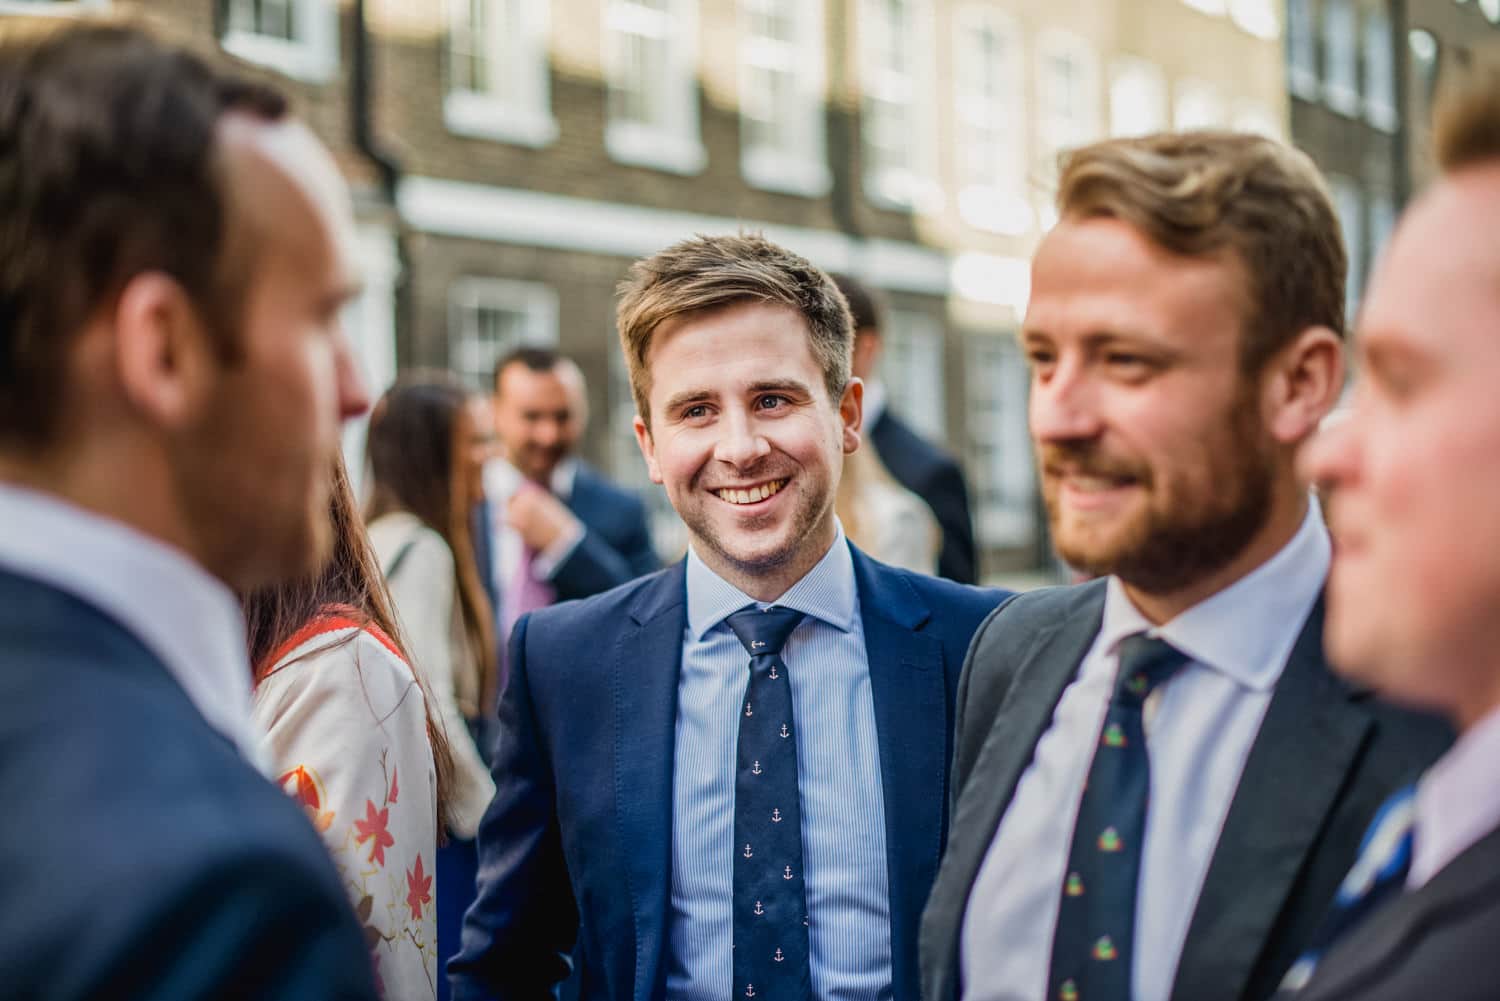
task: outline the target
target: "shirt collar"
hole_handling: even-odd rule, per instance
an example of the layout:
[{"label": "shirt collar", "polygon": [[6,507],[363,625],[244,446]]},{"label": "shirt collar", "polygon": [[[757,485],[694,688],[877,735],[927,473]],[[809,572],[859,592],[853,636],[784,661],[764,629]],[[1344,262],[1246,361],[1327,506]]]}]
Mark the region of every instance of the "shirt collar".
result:
[{"label": "shirt collar", "polygon": [[836,538],[828,551],[814,567],[776,600],[768,603],[755,600],[719,576],[704,563],[690,544],[688,551],[686,573],[688,623],[693,637],[699,640],[732,613],[748,606],[765,607],[775,605],[800,611],[846,633],[853,628],[856,611],[856,588],[852,557],[841,525],[836,525]]},{"label": "shirt collar", "polygon": [[1495,709],[1471,726],[1420,780],[1417,789],[1413,857],[1407,885],[1416,887],[1424,884],[1500,823],[1500,800],[1494,792],[1494,763],[1500,756],[1500,709]]},{"label": "shirt collar", "polygon": [[866,429],[872,428],[882,417],[888,406],[888,392],[883,382],[877,378],[873,377],[864,381],[864,388],[862,408],[862,427]]},{"label": "shirt collar", "polygon": [[1198,662],[1224,673],[1244,687],[1266,692],[1275,685],[1301,629],[1288,629],[1287,624],[1302,624],[1322,589],[1330,563],[1331,547],[1318,500],[1310,495],[1307,514],[1294,537],[1276,554],[1236,582],[1186,610],[1162,626],[1155,627],[1135,608],[1117,577],[1109,578],[1100,638],[1107,653],[1113,654],[1119,642],[1129,635],[1143,631],[1166,640]]},{"label": "shirt collar", "polygon": [[242,608],[232,591],[183,552],[122,523],[40,492],[0,483],[0,523],[7,527],[0,535],[0,564],[82,599],[118,621],[160,659],[208,723],[231,740],[248,760],[259,766],[264,764],[264,750],[251,718],[251,676]]},{"label": "shirt collar", "polygon": [[[522,474],[504,458],[496,457],[486,462],[483,468],[482,479],[485,494],[492,500],[504,502],[519,488],[523,479]],[[549,486],[553,494],[564,501],[570,498],[574,488],[580,464],[575,456],[566,456],[555,466],[550,478]]]}]

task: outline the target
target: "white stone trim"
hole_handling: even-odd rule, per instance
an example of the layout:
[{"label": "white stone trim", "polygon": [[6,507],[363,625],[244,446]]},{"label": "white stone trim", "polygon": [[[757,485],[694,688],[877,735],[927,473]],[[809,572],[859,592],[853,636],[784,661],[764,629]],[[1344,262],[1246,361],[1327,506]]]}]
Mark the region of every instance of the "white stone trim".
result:
[{"label": "white stone trim", "polygon": [[324,83],[330,80],[336,71],[339,59],[338,12],[336,4],[330,0],[294,0],[293,14],[298,38],[294,41],[230,29],[224,34],[221,43],[225,50],[235,56],[280,72],[287,76],[307,82]]}]

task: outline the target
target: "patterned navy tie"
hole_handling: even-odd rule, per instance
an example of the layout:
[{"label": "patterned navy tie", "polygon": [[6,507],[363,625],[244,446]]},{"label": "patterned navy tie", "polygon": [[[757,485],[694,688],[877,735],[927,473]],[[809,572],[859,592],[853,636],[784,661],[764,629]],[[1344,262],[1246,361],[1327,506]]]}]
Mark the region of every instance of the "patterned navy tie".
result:
[{"label": "patterned navy tie", "polygon": [[1135,633],[1120,643],[1118,678],[1087,778],[1074,832],[1055,933],[1048,996],[1049,1001],[1130,1001],[1137,888],[1150,787],[1150,770],[1143,726],[1143,705],[1149,694],[1189,660],[1185,655],[1162,640]]},{"label": "patterned navy tie", "polygon": [[1327,914],[1307,949],[1288,972],[1280,987],[1291,994],[1300,991],[1310,978],[1323,954],[1340,938],[1351,930],[1381,904],[1400,893],[1405,885],[1412,858],[1416,787],[1412,785],[1399,790],[1383,803],[1365,833],[1354,865],[1341,884]]},{"label": "patterned navy tie", "polygon": [[795,726],[790,685],[779,651],[805,614],[790,609],[773,607],[762,611],[751,607],[730,615],[726,622],[750,654],[750,677],[740,718],[735,793],[735,859],[733,889],[733,998],[793,1001],[811,997],[809,937],[801,837]]}]

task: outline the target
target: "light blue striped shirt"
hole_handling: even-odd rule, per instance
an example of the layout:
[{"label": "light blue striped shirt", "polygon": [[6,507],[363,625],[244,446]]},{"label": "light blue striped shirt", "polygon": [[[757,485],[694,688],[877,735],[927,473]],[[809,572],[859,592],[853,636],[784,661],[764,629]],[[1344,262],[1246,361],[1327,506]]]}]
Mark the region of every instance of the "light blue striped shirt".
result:
[{"label": "light blue striped shirt", "polygon": [[[883,797],[872,691],[852,558],[842,530],[824,559],[773,604],[807,613],[783,648],[797,724],[797,749],[813,996],[821,1001],[885,1001],[892,997],[891,931]],[[746,606],[765,607],[716,575],[690,549],[687,561],[687,615],[676,724],[671,899],[667,996],[674,1001],[723,1001],[730,996],[732,976],[733,822],[736,750],[741,708],[749,680],[749,656],[723,619]]]}]

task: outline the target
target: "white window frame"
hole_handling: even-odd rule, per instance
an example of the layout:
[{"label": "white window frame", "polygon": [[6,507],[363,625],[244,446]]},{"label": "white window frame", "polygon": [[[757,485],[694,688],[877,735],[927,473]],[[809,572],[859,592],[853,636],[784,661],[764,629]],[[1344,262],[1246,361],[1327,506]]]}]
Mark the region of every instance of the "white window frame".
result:
[{"label": "white window frame", "polygon": [[[701,139],[697,72],[698,42],[698,0],[669,0],[667,12],[646,9],[634,0],[605,0],[605,19],[602,27],[603,57],[607,85],[605,141],[606,152],[616,162],[684,175],[701,173],[707,163],[707,153]],[[667,84],[658,98],[662,103],[664,120],[660,125],[617,118],[611,109],[616,89],[627,84],[626,44],[628,37],[654,34],[669,43],[665,69]]]},{"label": "white window frame", "polygon": [[[825,195],[832,187],[832,174],[827,162],[825,111],[826,79],[826,38],[823,0],[740,0],[739,97],[741,129],[741,172],[748,184],[766,190],[810,197]],[[779,108],[769,109],[784,140],[780,145],[755,145],[752,126],[758,119],[747,113],[758,93],[755,83],[757,73],[773,73],[787,77],[790,98]],[[755,33],[755,15],[760,8],[784,5],[793,25],[793,37],[783,40]]]},{"label": "white window frame", "polygon": [[[1038,173],[1049,189],[1055,183],[1058,154],[1099,138],[1101,111],[1098,56],[1086,39],[1071,33],[1055,29],[1041,32],[1036,41],[1036,148]],[[1077,115],[1063,121],[1053,115],[1051,63],[1056,60],[1067,60],[1075,65],[1079,73],[1078,88],[1084,102]],[[1048,189],[1044,195],[1047,205],[1051,206],[1052,192]]]},{"label": "white window frame", "polygon": [[513,97],[508,99],[496,92],[456,86],[453,68],[455,35],[467,24],[472,0],[447,0],[447,28],[445,50],[447,62],[443,120],[452,133],[537,148],[551,144],[558,137],[558,124],[551,110],[549,48],[551,0],[481,0],[491,11],[503,4],[511,4],[520,21],[520,30],[504,31],[508,19],[489,15],[484,58],[501,73],[509,74]]},{"label": "white window frame", "polygon": [[[936,172],[932,110],[935,106],[935,45],[932,0],[902,0],[909,12],[904,32],[887,23],[882,5],[890,0],[863,0],[859,25],[861,56],[863,186],[867,199],[878,208],[932,213],[942,208],[943,194],[935,178]],[[899,163],[881,161],[881,147],[873,141],[877,128],[876,102],[891,106],[903,106],[908,127],[901,130],[905,140]],[[891,31],[896,31],[911,60],[906,74],[882,62],[884,43]]]},{"label": "white window frame", "polygon": [[[521,345],[555,346],[558,340],[559,318],[559,297],[556,289],[546,283],[486,277],[471,276],[456,279],[450,287],[448,298],[448,336],[449,368],[474,389],[489,390],[494,363],[506,352]],[[480,341],[472,318],[485,309],[515,313],[525,316],[525,330],[510,343],[497,345],[487,350]],[[493,357],[481,360],[476,356],[486,352]]]},{"label": "white window frame", "polygon": [[[368,222],[358,227],[358,257],[363,284],[359,296],[345,307],[342,319],[357,365],[374,399],[395,380],[397,370],[395,309],[396,291],[402,273],[394,232],[388,225]],[[344,423],[341,437],[345,461],[355,495],[361,495],[366,473],[365,448],[369,417],[368,413]]]},{"label": "white window frame", "polygon": [[11,14],[37,16],[71,16],[91,11],[108,9],[111,0],[47,0],[28,2],[24,0],[0,0],[0,15]]},{"label": "white window frame", "polygon": [[1395,58],[1395,40],[1391,21],[1387,12],[1381,7],[1367,8],[1361,30],[1364,83],[1364,111],[1366,119],[1377,128],[1388,133],[1394,133],[1400,124],[1396,101]]},{"label": "white window frame", "polygon": [[1199,12],[1209,16],[1224,16],[1227,12],[1227,0],[1181,0],[1185,5]]},{"label": "white window frame", "polygon": [[[1035,468],[1027,418],[1029,371],[1013,334],[975,334],[967,338],[966,383],[968,410],[966,421],[968,462],[975,505],[976,532],[982,548],[1015,547],[1032,543],[1036,533]],[[989,459],[998,454],[999,466]]]},{"label": "white window frame", "polygon": [[942,323],[930,313],[914,310],[893,308],[888,310],[882,329],[881,381],[887,390],[890,407],[926,436],[941,441],[947,438],[944,383],[945,339]]},{"label": "white window frame", "polygon": [[1280,18],[1275,4],[1270,0],[1230,0],[1229,11],[1232,20],[1243,32],[1260,39],[1270,41],[1279,38],[1281,29]]},{"label": "white window frame", "polygon": [[280,72],[287,76],[307,82],[322,83],[329,81],[336,71],[339,57],[339,15],[335,0],[290,0],[294,39],[290,40],[233,27],[233,9],[237,3],[248,3],[252,0],[229,0],[228,24],[222,39],[222,48],[235,56]]},{"label": "white window frame", "polygon": [[1325,0],[1322,11],[1321,44],[1323,55],[1323,70],[1322,93],[1324,101],[1329,108],[1348,117],[1359,117],[1362,103],[1359,88],[1359,14],[1353,0]]},{"label": "white window frame", "polygon": [[1174,87],[1172,115],[1174,128],[1180,131],[1192,129],[1218,129],[1228,127],[1229,111],[1221,90],[1210,82],[1195,77],[1187,77],[1176,80]]},{"label": "white window frame", "polygon": [[[957,202],[960,215],[968,225],[992,232],[1019,236],[1031,230],[1033,215],[1027,195],[1026,114],[1024,96],[1026,58],[1020,26],[1014,18],[992,7],[971,3],[957,9],[954,20],[954,95],[956,116]],[[998,71],[999,94],[985,89],[996,82],[982,67],[990,65],[976,44],[982,33],[999,39],[1005,54]],[[969,158],[981,161],[987,167],[975,173]],[[986,150],[980,145],[987,140],[991,147]]]},{"label": "white window frame", "polygon": [[1318,65],[1320,37],[1312,0],[1287,0],[1287,44],[1288,88],[1294,96],[1311,103],[1319,100],[1321,93]]},{"label": "white window frame", "polygon": [[1486,18],[1493,24],[1500,24],[1500,0],[1478,0],[1478,4],[1479,8]]},{"label": "white window frame", "polygon": [[1153,62],[1136,56],[1122,55],[1112,61],[1110,87],[1110,134],[1116,136],[1132,136],[1164,131],[1170,128],[1170,113],[1165,72]]},{"label": "white window frame", "polygon": [[1254,99],[1242,99],[1235,104],[1230,126],[1237,131],[1257,134],[1281,141],[1285,140],[1287,129],[1285,119],[1269,106]]}]

